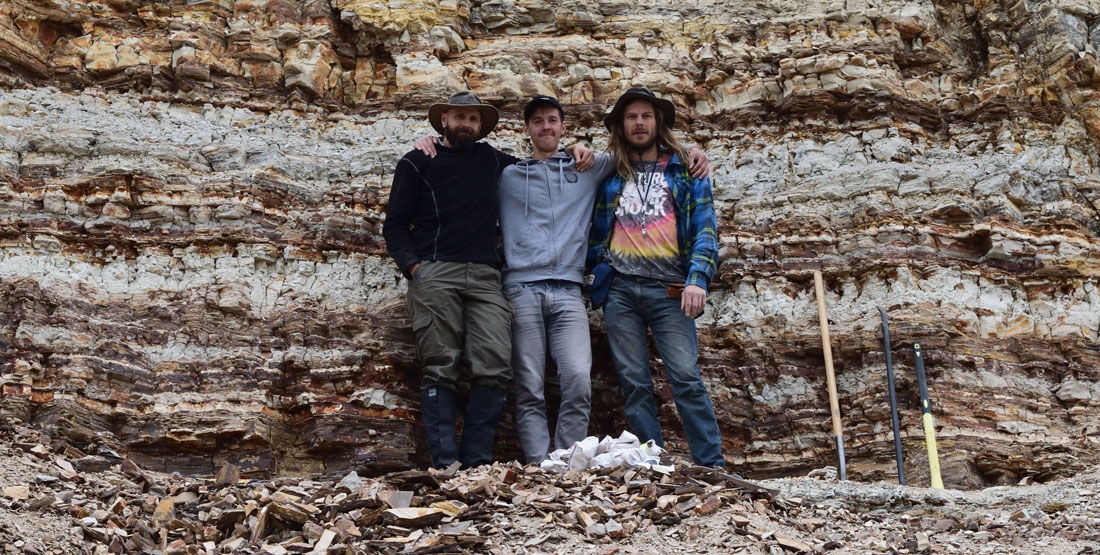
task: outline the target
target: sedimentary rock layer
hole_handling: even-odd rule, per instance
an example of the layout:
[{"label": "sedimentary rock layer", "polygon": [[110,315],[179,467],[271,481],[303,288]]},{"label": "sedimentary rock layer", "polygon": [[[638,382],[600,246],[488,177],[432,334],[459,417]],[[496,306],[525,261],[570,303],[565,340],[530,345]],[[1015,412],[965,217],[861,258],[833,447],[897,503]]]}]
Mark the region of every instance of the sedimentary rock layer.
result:
[{"label": "sedimentary rock layer", "polygon": [[[791,474],[834,461],[811,271],[824,271],[851,475],[863,479],[892,478],[893,460],[877,305],[889,309],[910,481],[927,480],[910,344],[924,346],[946,483],[960,487],[1066,475],[1095,460],[1100,429],[1100,199],[1097,48],[1100,7],[1086,1],[847,2],[591,1],[222,1],[157,3],[0,0],[0,413],[14,413],[77,440],[130,452],[150,467],[208,473],[228,459],[248,472],[382,470],[422,465],[417,368],[404,302],[405,283],[385,254],[380,228],[394,164],[416,138],[430,133],[426,107],[458,88],[470,88],[505,112],[492,143],[511,152],[524,152],[518,112],[528,94],[551,93],[566,102],[570,135],[603,147],[603,111],[626,86],[645,85],[677,103],[680,134],[709,153],[720,221],[721,263],[700,328],[701,369],[717,406],[729,461],[747,476]],[[598,314],[593,313],[596,434],[613,433],[625,425]],[[665,432],[673,448],[685,449],[672,398],[655,358]],[[518,455],[510,427],[496,455]]]}]

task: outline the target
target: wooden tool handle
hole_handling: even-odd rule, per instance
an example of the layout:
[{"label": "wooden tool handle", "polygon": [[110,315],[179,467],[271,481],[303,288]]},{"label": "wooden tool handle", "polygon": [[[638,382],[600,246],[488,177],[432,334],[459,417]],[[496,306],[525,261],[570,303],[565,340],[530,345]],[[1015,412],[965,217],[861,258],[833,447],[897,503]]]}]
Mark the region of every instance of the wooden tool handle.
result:
[{"label": "wooden tool handle", "polygon": [[819,318],[826,371],[827,382],[834,434],[838,436],[842,436],[842,428],[831,348],[831,342],[824,299],[822,276],[820,271],[814,270],[815,290],[817,298]]},{"label": "wooden tool handle", "polygon": [[826,371],[827,383],[832,421],[839,461],[839,472],[841,480],[846,480],[846,463],[844,451],[842,427],[831,349],[831,342],[829,334],[821,271],[814,270],[815,290],[818,303],[818,309]]}]

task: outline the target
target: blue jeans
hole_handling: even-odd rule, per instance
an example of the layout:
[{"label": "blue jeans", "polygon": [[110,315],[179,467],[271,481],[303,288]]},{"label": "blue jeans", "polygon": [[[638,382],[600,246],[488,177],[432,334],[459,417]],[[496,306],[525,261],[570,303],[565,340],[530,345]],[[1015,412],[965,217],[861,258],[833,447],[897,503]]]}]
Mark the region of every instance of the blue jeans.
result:
[{"label": "blue jeans", "polygon": [[514,314],[512,329],[512,350],[513,388],[516,405],[516,423],[526,463],[538,463],[546,459],[550,449],[550,438],[544,389],[547,354],[555,360],[561,391],[561,399],[554,439],[555,449],[567,448],[587,437],[591,400],[590,374],[592,359],[588,317],[582,298],[579,284],[553,280],[508,284],[504,290],[511,303]]},{"label": "blue jeans", "polygon": [[663,439],[657,413],[647,347],[646,329],[651,330],[658,353],[663,360],[690,450],[696,464],[714,467],[724,467],[721,438],[712,403],[697,366],[698,353],[695,323],[682,312],[680,299],[669,298],[666,293],[667,283],[633,276],[618,275],[611,285],[604,310],[605,324],[613,362],[625,399],[625,413],[632,432],[643,442],[651,439],[663,447]]}]

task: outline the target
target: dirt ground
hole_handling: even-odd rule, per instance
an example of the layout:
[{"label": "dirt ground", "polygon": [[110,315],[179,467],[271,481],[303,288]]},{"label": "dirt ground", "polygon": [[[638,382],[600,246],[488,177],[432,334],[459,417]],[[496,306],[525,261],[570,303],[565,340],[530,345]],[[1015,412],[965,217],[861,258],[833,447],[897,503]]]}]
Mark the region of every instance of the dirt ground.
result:
[{"label": "dirt ground", "polygon": [[[81,538],[79,534],[74,535],[71,529],[74,525],[72,518],[67,515],[46,511],[34,511],[10,508],[11,499],[0,495],[0,546],[8,553],[18,553],[25,547],[31,547],[43,553],[54,551],[61,553],[73,553],[78,549],[72,540]],[[0,455],[0,491],[8,487],[34,484],[36,474],[45,474],[48,470],[45,465],[24,454],[19,454],[12,450],[4,450]],[[21,541],[25,543],[17,545]]]},{"label": "dirt ground", "polygon": [[[812,552],[845,554],[926,552],[931,553],[982,553],[1069,554],[1100,553],[1100,466],[1068,480],[1042,484],[969,491],[937,490],[893,485],[798,477],[757,482],[780,492],[774,498],[728,504],[702,517],[688,511],[681,522],[671,525],[644,524],[629,537],[617,539],[588,537],[577,527],[566,527],[553,519],[523,516],[501,500],[491,519],[496,535],[478,547],[479,551],[512,555],[560,554],[785,553],[805,549]],[[101,472],[85,472],[70,485],[57,485],[57,455],[28,453],[28,445],[5,444],[0,446],[0,536],[0,553],[107,553],[105,545],[91,548],[72,507],[56,506],[34,509],[31,502],[40,494],[94,482],[108,483],[117,467]],[[340,552],[376,552],[377,546],[351,543]],[[265,553],[259,546],[242,546],[236,553]],[[223,551],[195,545],[190,553],[217,553]],[[186,480],[177,476],[157,475],[158,483]]]},{"label": "dirt ground", "polygon": [[1019,487],[998,487],[974,491],[933,490],[882,483],[864,483],[795,478],[759,481],[763,485],[780,490],[779,498],[798,505],[781,515],[748,513],[749,526],[741,529],[730,522],[737,508],[726,507],[711,515],[692,518],[668,529],[649,528],[618,544],[596,540],[530,518],[515,521],[516,535],[548,539],[532,547],[529,540],[507,538],[503,543],[505,553],[529,555],[557,553],[598,554],[739,553],[743,554],[788,553],[773,540],[777,535],[792,538],[812,547],[814,552],[850,554],[918,552],[917,533],[927,534],[927,553],[1036,554],[1077,554],[1100,553],[1100,467],[1069,480]]}]

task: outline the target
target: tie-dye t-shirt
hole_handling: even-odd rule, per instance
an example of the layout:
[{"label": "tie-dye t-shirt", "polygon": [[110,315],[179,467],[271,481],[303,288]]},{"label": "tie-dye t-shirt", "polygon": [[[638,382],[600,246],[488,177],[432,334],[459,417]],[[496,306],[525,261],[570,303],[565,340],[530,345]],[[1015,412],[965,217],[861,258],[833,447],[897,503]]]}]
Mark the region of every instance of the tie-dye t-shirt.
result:
[{"label": "tie-dye t-shirt", "polygon": [[673,282],[683,282],[685,278],[678,251],[675,209],[671,192],[664,174],[668,159],[664,158],[656,164],[635,164],[635,179],[626,181],[617,204],[608,253],[610,265],[619,273]]}]

